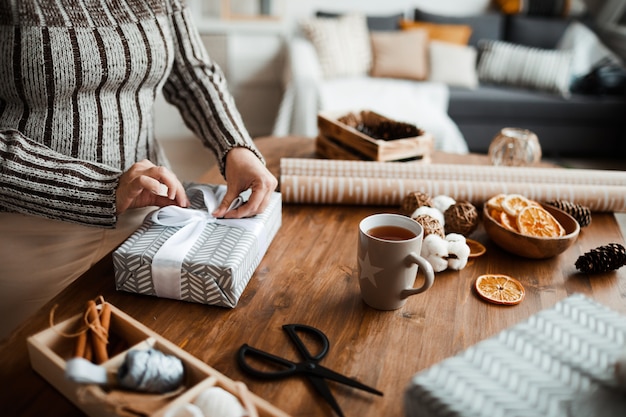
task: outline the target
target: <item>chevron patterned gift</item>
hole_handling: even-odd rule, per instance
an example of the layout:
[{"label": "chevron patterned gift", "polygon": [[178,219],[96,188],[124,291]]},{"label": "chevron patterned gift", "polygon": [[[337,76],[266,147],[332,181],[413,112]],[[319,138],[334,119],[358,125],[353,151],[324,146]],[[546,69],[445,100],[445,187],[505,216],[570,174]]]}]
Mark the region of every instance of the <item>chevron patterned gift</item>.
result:
[{"label": "chevron patterned gift", "polygon": [[281,195],[277,191],[272,194],[270,206],[262,213],[249,219],[216,219],[210,215],[225,193],[225,186],[190,184],[186,188],[191,204],[191,209],[184,209],[174,206],[159,209],[146,219],[140,228],[129,237],[113,254],[116,285],[118,290],[225,307],[235,307],[240,297],[281,225]]},{"label": "chevron patterned gift", "polygon": [[605,417],[626,415],[626,392],[615,388],[619,386],[615,371],[615,364],[623,359],[626,348],[626,317],[580,294],[576,294],[557,303],[553,308],[541,311],[527,320],[469,348],[465,351],[415,375],[405,391],[405,416],[520,417]]}]

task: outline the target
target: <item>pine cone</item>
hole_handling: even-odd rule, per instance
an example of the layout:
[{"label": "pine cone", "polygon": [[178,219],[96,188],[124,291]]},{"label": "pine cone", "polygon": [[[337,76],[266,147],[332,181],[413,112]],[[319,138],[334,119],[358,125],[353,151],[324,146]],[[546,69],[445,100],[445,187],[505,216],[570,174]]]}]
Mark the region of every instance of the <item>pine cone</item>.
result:
[{"label": "pine cone", "polygon": [[626,248],[620,244],[616,243],[610,243],[610,244],[593,249],[578,258],[575,265],[578,270],[585,273],[596,273],[607,272],[618,269],[626,264]]},{"label": "pine cone", "polygon": [[587,207],[579,204],[564,200],[553,200],[545,203],[557,208],[571,215],[579,224],[581,228],[588,226],[591,222],[591,210]]},{"label": "pine cone", "polygon": [[424,133],[413,124],[393,120],[377,114],[373,112],[364,110],[359,113],[360,119],[355,128],[364,134],[376,139],[386,140],[384,141],[419,136]]}]

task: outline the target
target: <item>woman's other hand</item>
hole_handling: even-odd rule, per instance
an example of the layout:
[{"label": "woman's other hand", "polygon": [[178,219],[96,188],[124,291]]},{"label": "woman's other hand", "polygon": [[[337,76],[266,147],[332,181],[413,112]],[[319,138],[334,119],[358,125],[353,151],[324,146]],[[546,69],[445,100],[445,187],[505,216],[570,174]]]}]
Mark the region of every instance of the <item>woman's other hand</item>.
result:
[{"label": "woman's other hand", "polygon": [[187,207],[189,202],[183,186],[174,173],[162,166],[157,166],[146,159],[136,163],[120,177],[116,193],[116,206],[118,215],[129,209],[151,206],[157,206],[161,207],[175,204],[182,207]]},{"label": "woman's other hand", "polygon": [[[261,161],[252,151],[244,147],[238,147],[229,151],[226,157],[225,168],[225,176],[227,183],[227,191],[219,207],[212,213],[215,217],[236,218],[248,217],[263,212],[265,208],[269,205],[272,192],[276,189],[278,182]],[[233,200],[239,196],[239,194],[247,189],[251,189],[251,194],[247,202],[238,208],[230,211],[227,211]]]}]

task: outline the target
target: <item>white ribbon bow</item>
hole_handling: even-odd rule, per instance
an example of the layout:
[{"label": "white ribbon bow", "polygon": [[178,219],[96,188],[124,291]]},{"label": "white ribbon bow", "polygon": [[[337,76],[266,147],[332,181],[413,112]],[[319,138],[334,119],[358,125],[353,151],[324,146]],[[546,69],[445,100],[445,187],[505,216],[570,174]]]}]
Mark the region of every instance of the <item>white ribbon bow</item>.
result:
[{"label": "white ribbon bow", "polygon": [[[168,239],[155,254],[152,261],[151,271],[156,295],[165,298],[181,299],[182,264],[185,257],[202,233],[208,223],[216,223],[234,227],[238,227],[253,232],[259,241],[260,250],[266,249],[267,243],[264,223],[259,218],[231,219],[218,219],[211,214],[218,206],[226,192],[226,186],[219,186],[215,192],[209,187],[200,185],[195,185],[188,188],[187,192],[200,191],[203,195],[206,209],[198,209],[182,208],[174,205],[163,207],[153,213],[151,219],[154,223],[164,226],[177,227],[184,226]],[[234,209],[240,206],[245,200],[240,196],[230,204],[229,210]]]}]

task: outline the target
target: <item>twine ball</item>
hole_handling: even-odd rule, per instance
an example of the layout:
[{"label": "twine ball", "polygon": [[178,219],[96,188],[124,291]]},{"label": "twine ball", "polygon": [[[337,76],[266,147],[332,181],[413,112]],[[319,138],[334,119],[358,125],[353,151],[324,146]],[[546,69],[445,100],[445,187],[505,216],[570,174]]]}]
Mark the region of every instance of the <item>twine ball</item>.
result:
[{"label": "twine ball", "polygon": [[432,207],[432,201],[429,195],[418,191],[419,192],[412,192],[406,195],[403,201],[401,206],[401,210],[405,215],[410,216],[414,213],[417,208],[424,206]]},{"label": "twine ball", "polygon": [[434,234],[440,236],[441,238],[445,238],[444,228],[442,224],[435,218],[429,215],[425,214],[420,214],[413,219],[418,222],[423,227],[424,233],[424,238],[430,234]]},{"label": "twine ball", "polygon": [[178,358],[172,355],[168,355],[155,349],[141,350],[136,349],[128,352],[122,365],[118,371],[118,381],[120,385],[125,388],[137,391],[149,393],[163,393],[171,391],[177,388],[182,384],[184,376],[184,367],[182,361]]},{"label": "twine ball", "polygon": [[467,237],[477,228],[479,220],[477,208],[474,205],[467,201],[458,201],[452,205],[444,212],[445,224],[445,230],[446,234],[451,233],[457,233]]}]

